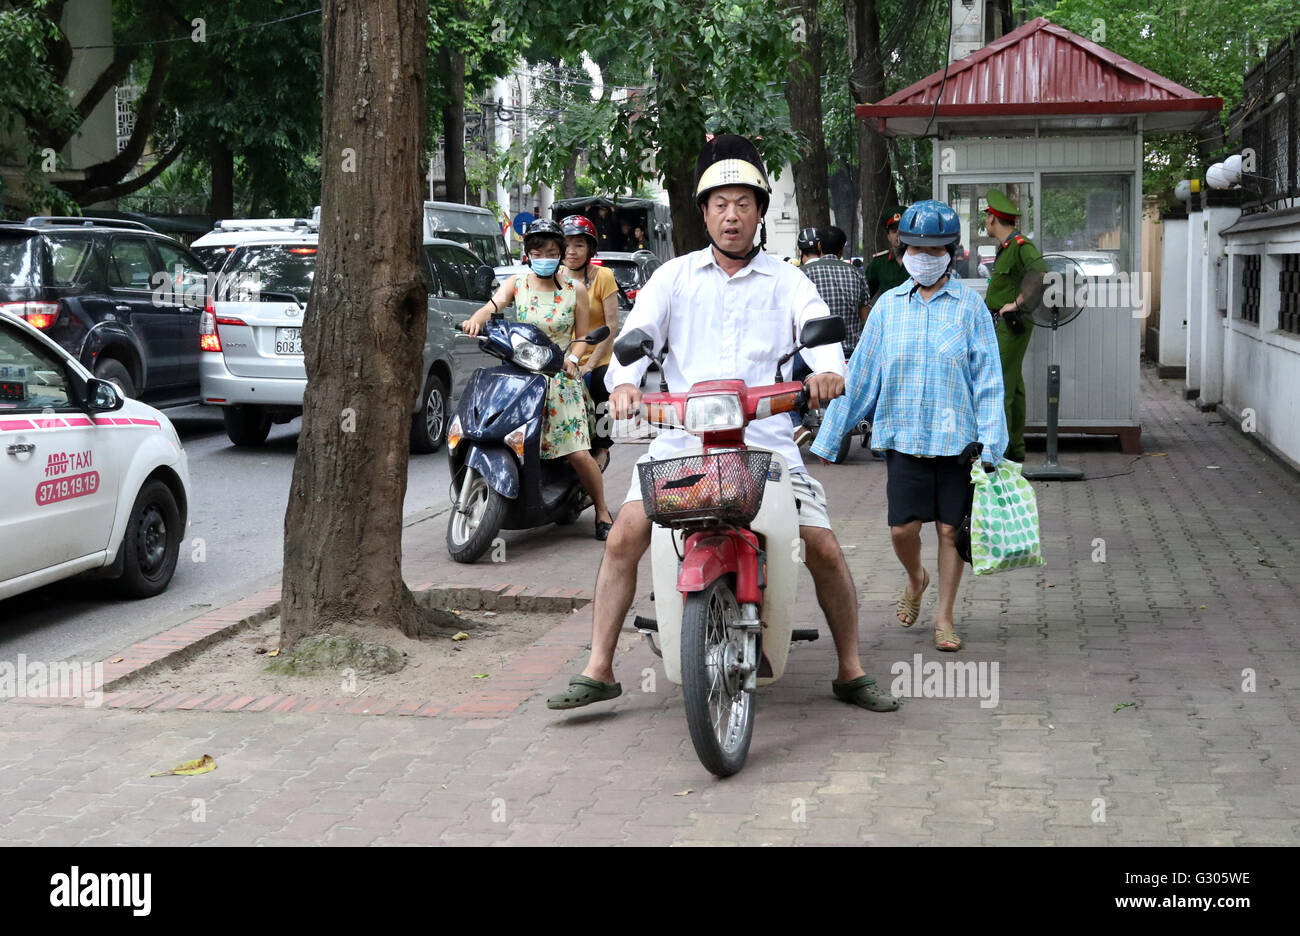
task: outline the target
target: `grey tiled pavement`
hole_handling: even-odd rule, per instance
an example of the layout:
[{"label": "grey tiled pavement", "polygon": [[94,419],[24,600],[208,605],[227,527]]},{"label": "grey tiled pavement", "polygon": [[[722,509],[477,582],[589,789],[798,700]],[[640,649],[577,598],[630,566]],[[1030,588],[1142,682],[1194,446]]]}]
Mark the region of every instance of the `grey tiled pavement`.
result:
[{"label": "grey tiled pavement", "polygon": [[[542,695],[563,685],[564,676],[505,720],[93,710],[0,704],[0,842],[50,844],[1157,844],[1293,844],[1300,836],[1300,482],[1214,415],[1198,413],[1148,370],[1144,372],[1144,456],[1139,461],[1097,445],[1065,456],[1094,475],[1132,472],[1069,485],[1037,484],[1047,568],[963,582],[956,623],[966,643],[956,660],[999,664],[999,704],[983,709],[976,699],[909,698],[897,714],[873,714],[837,703],[828,693],[834,654],[804,576],[805,621],[821,625],[823,640],[796,646],[786,679],[760,692],[754,742],[746,770],[727,781],[714,780],[698,765],[687,737],[681,700],[643,644],[628,638],[616,664],[626,692],[617,702],[566,715],[546,711]],[[857,451],[850,465],[819,467],[862,598],[861,631],[867,670],[887,682],[892,664],[954,659],[931,646],[932,598],[912,630],[893,625],[892,606],[902,577],[888,545],[884,516],[884,467]],[[436,562],[443,527],[432,522],[409,529],[410,554]],[[193,778],[147,776],[205,752],[217,758],[217,771]],[[589,549],[554,575],[590,588]],[[421,578],[466,577],[444,566]]]}]

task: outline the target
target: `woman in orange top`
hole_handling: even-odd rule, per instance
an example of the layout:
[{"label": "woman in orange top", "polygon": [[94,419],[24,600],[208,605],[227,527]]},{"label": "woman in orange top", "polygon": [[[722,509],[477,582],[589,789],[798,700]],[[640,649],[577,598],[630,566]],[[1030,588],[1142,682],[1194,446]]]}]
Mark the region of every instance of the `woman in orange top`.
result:
[{"label": "woman in orange top", "polygon": [[606,267],[592,264],[598,245],[596,228],[590,220],[580,214],[563,218],[561,225],[565,238],[564,264],[571,278],[585,285],[589,298],[589,327],[592,331],[603,324],[610,328],[609,336],[583,356],[580,366],[580,374],[587,383],[596,411],[596,428],[592,438],[592,453],[603,469],[608,462],[612,440],[610,431],[612,420],[608,412],[608,392],[603,381],[612,356],[612,347],[618,332],[618,287],[612,272]]}]

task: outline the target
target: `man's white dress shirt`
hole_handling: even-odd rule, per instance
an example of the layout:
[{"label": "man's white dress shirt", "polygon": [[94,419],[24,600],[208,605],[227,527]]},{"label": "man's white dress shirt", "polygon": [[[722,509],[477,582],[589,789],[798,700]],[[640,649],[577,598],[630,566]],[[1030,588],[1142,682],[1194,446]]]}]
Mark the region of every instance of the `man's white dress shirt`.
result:
[{"label": "man's white dress shirt", "polygon": [[[658,269],[640,291],[635,304],[622,323],[621,334],[639,328],[653,338],[657,349],[669,346],[664,370],[671,393],[684,393],[698,382],[739,378],[752,387],[774,384],[776,361],[795,347],[798,333],[806,321],[832,314],[812,283],[800,270],[760,252],[743,268],[730,277],[717,265],[711,247],[672,259]],[[803,470],[803,462],[794,441],[791,415],[783,413],[749,423],[745,435],[746,444],[781,453],[791,471]],[[800,352],[814,373],[844,374],[844,357],[839,343]],[[682,455],[694,437],[683,430],[664,429],[650,444],[648,455],[656,460]],[[607,370],[606,385],[610,391],[623,384],[639,385],[651,362],[645,357],[626,367],[613,360]],[[785,362],[782,380],[789,380],[792,361]]]}]

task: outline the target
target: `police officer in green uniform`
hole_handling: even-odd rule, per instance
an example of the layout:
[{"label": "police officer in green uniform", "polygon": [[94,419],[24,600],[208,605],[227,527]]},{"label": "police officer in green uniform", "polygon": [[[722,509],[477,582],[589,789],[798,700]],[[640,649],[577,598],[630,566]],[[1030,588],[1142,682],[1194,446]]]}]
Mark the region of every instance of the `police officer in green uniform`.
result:
[{"label": "police officer in green uniform", "polygon": [[1025,460],[1026,395],[1022,369],[1033,326],[1031,312],[1042,290],[1042,274],[1046,269],[1039,249],[1018,231],[1019,208],[1002,191],[994,189],[986,193],[986,231],[999,245],[986,292],[986,304],[994,316],[1003,372],[1006,419],[1010,440],[1005,456],[1019,463]]},{"label": "police officer in green uniform", "polygon": [[869,291],[870,301],[872,306],[880,295],[908,280],[909,276],[902,264],[902,251],[898,228],[902,214],[902,208],[895,208],[887,216],[884,222],[890,247],[873,255],[865,273]]}]

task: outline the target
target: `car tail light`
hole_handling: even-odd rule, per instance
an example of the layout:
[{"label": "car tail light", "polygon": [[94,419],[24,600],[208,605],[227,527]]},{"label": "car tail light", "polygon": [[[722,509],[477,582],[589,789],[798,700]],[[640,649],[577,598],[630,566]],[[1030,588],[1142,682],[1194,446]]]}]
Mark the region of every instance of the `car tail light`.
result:
[{"label": "car tail light", "polygon": [[219,335],[218,326],[223,325],[240,326],[247,327],[247,323],[240,319],[229,317],[216,317],[214,306],[209,302],[202,314],[200,320],[200,347],[202,351],[215,352],[222,352],[222,347]]},{"label": "car tail light", "polygon": [[37,301],[0,303],[0,308],[16,316],[24,319],[35,328],[45,329],[54,324],[58,317],[59,307],[59,302]]},{"label": "car tail light", "polygon": [[631,289],[625,290],[629,302],[635,302],[637,296],[639,292],[639,289]]},{"label": "car tail light", "polygon": [[313,247],[296,247],[292,248],[289,248],[288,252],[294,254],[313,255],[317,253],[317,248]]},{"label": "car tail light", "polygon": [[604,265],[603,261],[597,258],[592,258],[588,261],[591,265],[602,266]]},{"label": "car tail light", "polygon": [[206,352],[222,352],[219,335],[217,334],[214,307],[210,302],[205,308],[200,318],[200,350]]}]

